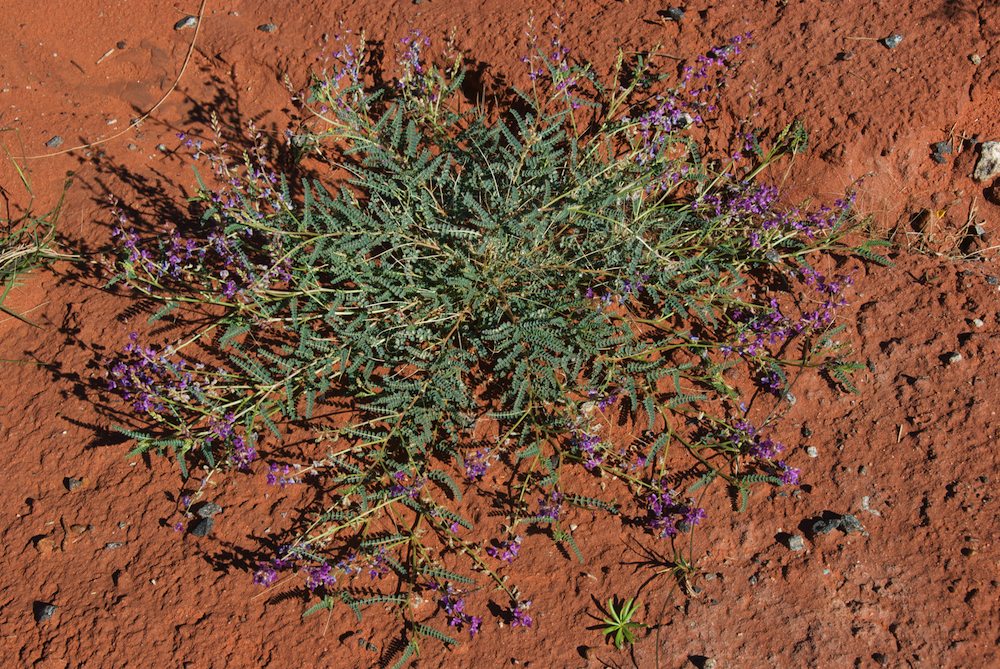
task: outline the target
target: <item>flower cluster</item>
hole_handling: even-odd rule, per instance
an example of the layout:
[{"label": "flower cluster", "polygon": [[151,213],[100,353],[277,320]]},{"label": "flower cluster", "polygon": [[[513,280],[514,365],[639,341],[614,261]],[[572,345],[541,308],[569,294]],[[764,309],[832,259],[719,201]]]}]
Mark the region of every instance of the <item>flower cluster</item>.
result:
[{"label": "flower cluster", "polygon": [[493,557],[509,564],[513,562],[518,556],[522,541],[522,536],[515,536],[513,539],[501,541],[492,546],[486,548],[487,554]]},{"label": "flower cluster", "polygon": [[523,600],[518,602],[508,610],[508,615],[510,622],[512,628],[520,627],[529,628],[533,625],[533,620],[531,616],[528,612],[531,606],[531,600]]},{"label": "flower cluster", "polygon": [[166,354],[170,351],[158,352],[152,347],[138,344],[138,333],[132,332],[120,358],[107,362],[107,389],[116,391],[124,399],[131,402],[134,410],[141,414],[153,415],[165,411],[167,402],[188,402],[193,393],[200,393],[200,389],[184,359],[173,360]]},{"label": "flower cluster", "polygon": [[490,464],[491,449],[487,448],[481,448],[467,454],[463,461],[465,478],[469,481],[478,481],[483,478]]},{"label": "flower cluster", "polygon": [[466,612],[464,598],[460,597],[452,585],[448,583],[441,587],[436,584],[432,583],[427,586],[433,590],[441,590],[440,604],[447,618],[448,625],[460,630],[466,625],[470,634],[470,638],[475,636],[479,631],[482,623],[482,618]]},{"label": "flower cluster", "polygon": [[269,465],[266,477],[266,481],[268,485],[277,485],[283,488],[288,485],[292,485],[301,483],[302,479],[296,475],[300,469],[300,465],[291,466],[287,464],[283,465],[273,462]]},{"label": "flower cluster", "polygon": [[693,499],[688,499],[686,504],[678,502],[675,497],[676,493],[670,490],[661,488],[660,490],[649,494],[646,499],[647,518],[645,523],[647,527],[657,533],[661,539],[675,536],[680,531],[688,531],[706,517],[704,509],[697,507]]}]

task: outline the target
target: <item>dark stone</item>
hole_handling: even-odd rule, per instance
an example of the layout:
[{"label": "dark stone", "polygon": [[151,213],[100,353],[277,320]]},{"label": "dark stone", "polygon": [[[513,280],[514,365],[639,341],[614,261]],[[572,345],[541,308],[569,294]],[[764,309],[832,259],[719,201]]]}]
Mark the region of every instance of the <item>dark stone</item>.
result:
[{"label": "dark stone", "polygon": [[210,518],[201,518],[190,526],[190,533],[195,536],[202,537],[207,536],[211,531],[214,524],[214,519]]},{"label": "dark stone", "polygon": [[932,153],[931,157],[933,161],[939,164],[943,164],[947,162],[947,158],[943,155],[939,153]]},{"label": "dark stone", "polygon": [[83,479],[74,477],[65,477],[64,480],[64,485],[67,490],[71,491],[75,490],[83,485]]},{"label": "dark stone", "polygon": [[841,530],[848,534],[855,532],[864,532],[864,527],[857,518],[857,517],[851,514],[846,514],[841,517],[839,522]]},{"label": "dark stone", "polygon": [[838,528],[840,524],[840,519],[820,519],[813,522],[810,528],[812,534],[816,535],[827,534]]},{"label": "dark stone", "polygon": [[952,153],[952,147],[950,142],[944,141],[940,141],[932,144],[932,149],[934,153],[942,154],[943,155]]},{"label": "dark stone", "polygon": [[665,10],[661,10],[658,14],[662,17],[672,21],[679,22],[684,18],[685,10],[680,7],[670,7]]},{"label": "dark stone", "polygon": [[119,50],[125,50],[127,47],[127,43],[125,40],[121,40],[116,43],[116,48]]},{"label": "dark stone", "polygon": [[174,24],[174,30],[177,31],[188,28],[192,28],[196,26],[198,21],[197,17],[191,16],[186,16]]},{"label": "dark stone", "polygon": [[195,514],[200,518],[209,518],[221,512],[223,508],[213,502],[209,501],[198,506],[195,510]]},{"label": "dark stone", "polygon": [[49,148],[57,148],[62,145],[64,141],[62,137],[58,135],[55,135],[46,142],[45,146]]},{"label": "dark stone", "polygon": [[35,601],[33,604],[33,614],[35,621],[39,623],[44,622],[50,619],[56,611],[57,607],[53,604],[39,601]]},{"label": "dark stone", "polygon": [[267,23],[258,26],[256,30],[267,33],[275,33],[278,29],[278,25],[271,23]]}]

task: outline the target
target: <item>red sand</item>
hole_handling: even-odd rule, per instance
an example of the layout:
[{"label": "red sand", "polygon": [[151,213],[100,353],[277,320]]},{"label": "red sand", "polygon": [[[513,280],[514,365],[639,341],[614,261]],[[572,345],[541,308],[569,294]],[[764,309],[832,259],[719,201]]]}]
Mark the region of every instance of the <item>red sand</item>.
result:
[{"label": "red sand", "polygon": [[[340,22],[390,46],[413,27],[438,40],[453,29],[457,45],[480,71],[484,87],[521,75],[520,45],[529,10],[546,22],[561,8],[565,44],[600,67],[608,67],[617,49],[664,44],[668,53],[689,57],[737,33],[754,32],[728,113],[772,130],[800,117],[810,130],[811,150],[794,161],[786,186],[790,197],[831,200],[862,175],[859,205],[899,247],[895,268],[867,270],[846,321],[859,358],[868,364],[858,396],[835,397],[819,379],[801,383],[780,437],[802,447],[793,457],[804,473],[801,493],[755,494],[747,513],[735,516],[721,497],[708,510],[714,522],[695,536],[699,571],[688,599],[669,577],[641,567],[635,543],[614,523],[595,524],[580,543],[589,561],[580,568],[542,540],[526,539],[519,580],[535,601],[536,627],[528,631],[485,626],[479,641],[448,651],[429,641],[417,667],[652,667],[715,666],[842,667],[983,667],[1000,665],[997,478],[1000,329],[996,260],[958,260],[959,233],[969,221],[982,222],[997,244],[1000,184],[972,182],[975,151],[958,151],[964,138],[1000,139],[1000,4],[959,0],[690,1],[679,25],[657,16],[666,4],[607,0],[531,5],[518,0],[397,2],[209,0],[193,59],[175,91],[142,126],[95,148],[27,162],[39,210],[54,201],[67,171],[76,172],[60,224],[66,247],[92,262],[35,273],[8,302],[42,326],[35,330],[11,318],[0,323],[0,356],[22,364],[5,363],[0,402],[0,446],[8,480],[0,489],[3,540],[0,558],[0,653],[4,666],[73,667],[350,667],[379,666],[380,656],[361,649],[343,609],[300,621],[301,601],[261,596],[247,569],[268,526],[287,527],[294,501],[246,476],[214,477],[207,489],[225,510],[207,539],[174,533],[179,473],[168,459],[127,460],[128,444],[107,436],[117,405],[102,389],[98,364],[148,313],[130,298],[102,290],[101,252],[110,248],[108,193],[134,208],[147,229],[160,230],[183,214],[195,180],[175,132],[203,129],[212,110],[232,132],[244,131],[248,121],[275,135],[286,127],[293,109],[282,77],[301,83],[325,33],[335,34]],[[58,133],[66,148],[112,135],[154,104],[174,81],[194,32],[172,26],[199,3],[8,1],[0,12],[0,114],[1,140],[14,156],[46,154],[45,142]],[[661,627],[640,636],[631,655],[602,643],[588,616],[611,594],[634,594],[645,582],[638,619]],[[826,510],[857,515],[868,533],[821,535],[793,553],[775,538]],[[1,166],[0,183],[15,205],[28,201],[10,167]],[[58,605],[52,620],[36,624],[31,611],[35,600]],[[956,149],[943,165],[932,161],[930,144],[948,140]],[[390,634],[396,621],[372,611],[365,624]],[[905,37],[892,51],[875,41],[892,33]],[[84,486],[67,492],[64,477],[86,477]],[[922,210],[934,211],[919,230],[910,217]],[[255,29],[266,22],[279,26],[273,34]]]}]

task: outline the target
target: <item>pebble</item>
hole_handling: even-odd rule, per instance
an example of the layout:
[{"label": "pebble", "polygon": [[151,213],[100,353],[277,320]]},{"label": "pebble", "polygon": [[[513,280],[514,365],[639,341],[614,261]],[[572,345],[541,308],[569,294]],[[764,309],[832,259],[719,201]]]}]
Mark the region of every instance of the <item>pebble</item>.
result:
[{"label": "pebble", "polygon": [[195,514],[200,518],[207,519],[221,512],[224,508],[210,501],[199,506]]},{"label": "pebble", "polygon": [[854,58],[854,52],[849,50],[847,51],[843,51],[839,52],[836,56],[836,60],[841,61],[846,61],[850,60]]},{"label": "pebble", "polygon": [[973,64],[978,66],[982,61],[982,57],[980,55],[976,54],[970,54],[969,59]]},{"label": "pebble", "polygon": [[49,148],[57,148],[62,145],[64,141],[62,137],[58,135],[55,135],[46,142],[45,141],[45,146]]},{"label": "pebble", "polygon": [[934,153],[942,154],[948,154],[952,153],[952,147],[950,142],[944,141],[940,141],[932,144],[932,149]]},{"label": "pebble", "polygon": [[55,541],[51,537],[45,536],[34,542],[34,547],[40,554],[45,555],[52,553],[56,547]]},{"label": "pebble", "polygon": [[839,519],[828,520],[820,519],[813,522],[810,528],[813,535],[828,534],[837,528],[840,524]]},{"label": "pebble", "polygon": [[809,446],[806,450],[808,457],[812,458],[816,458],[820,455],[818,449],[814,446]]},{"label": "pebble", "polygon": [[986,275],[986,282],[990,285],[995,286],[1000,285],[1000,277],[992,275]]},{"label": "pebble", "polygon": [[53,616],[57,608],[54,604],[38,601],[33,602],[33,613],[35,621],[40,623],[49,620]]},{"label": "pebble", "polygon": [[988,180],[1000,173],[1000,141],[986,141],[981,146],[981,154],[974,171],[973,178],[979,181],[983,181]]},{"label": "pebble", "polygon": [[82,478],[72,477],[66,477],[63,482],[65,487],[69,491],[73,491],[79,488],[85,484],[86,479]]},{"label": "pebble", "polygon": [[794,535],[788,538],[787,543],[788,548],[793,551],[802,551],[805,547],[804,537],[800,535]]},{"label": "pebble", "polygon": [[105,550],[114,550],[123,547],[125,544],[122,542],[107,542],[104,547]]},{"label": "pebble", "polygon": [[258,26],[256,30],[267,33],[275,33],[278,29],[278,25],[271,23],[267,23]]},{"label": "pebble", "polygon": [[949,355],[948,360],[949,365],[953,364],[957,364],[963,360],[963,355],[959,352],[954,352]]},{"label": "pebble", "polygon": [[684,8],[679,7],[670,7],[661,13],[663,17],[673,21],[678,22],[682,20],[685,14]]},{"label": "pebble", "polygon": [[190,533],[195,536],[202,537],[207,536],[211,531],[215,521],[210,517],[206,518],[201,518],[190,526]]},{"label": "pebble", "polygon": [[707,658],[702,665],[702,669],[718,669],[718,665],[717,661],[713,658]]},{"label": "pebble", "polygon": [[174,30],[177,31],[189,28],[192,28],[196,26],[198,21],[196,17],[189,15],[176,22],[174,25]]},{"label": "pebble", "polygon": [[865,529],[857,517],[851,514],[845,514],[840,519],[839,523],[841,530],[848,534],[856,532],[863,533]]},{"label": "pebble", "polygon": [[168,151],[168,147],[164,144],[160,143],[156,147],[157,150],[163,153],[167,153]]},{"label": "pebble", "polygon": [[898,33],[894,33],[880,40],[882,45],[889,49],[894,49],[901,43],[903,39],[903,35]]},{"label": "pebble", "polygon": [[119,40],[116,44],[116,48],[119,50],[125,50],[127,47],[127,42],[124,40]]},{"label": "pebble", "polygon": [[134,143],[129,143],[126,148],[130,151],[134,151],[138,150],[138,146]]},{"label": "pebble", "polygon": [[979,318],[974,318],[972,321],[973,326],[977,328],[982,328],[985,324],[983,320]]},{"label": "pebble", "polygon": [[932,153],[931,157],[936,163],[940,164],[944,164],[947,162],[947,158],[943,155],[939,153]]}]

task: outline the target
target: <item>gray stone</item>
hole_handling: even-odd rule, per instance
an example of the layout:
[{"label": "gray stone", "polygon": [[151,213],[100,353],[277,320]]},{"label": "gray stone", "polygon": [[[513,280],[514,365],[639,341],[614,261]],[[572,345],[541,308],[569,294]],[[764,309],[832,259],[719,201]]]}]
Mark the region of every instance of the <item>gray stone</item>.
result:
[{"label": "gray stone", "polygon": [[982,61],[982,57],[980,55],[976,54],[970,54],[969,59],[973,64],[978,66]]},{"label": "gray stone", "polygon": [[210,501],[199,506],[195,513],[200,518],[209,518],[221,512],[224,508]]},{"label": "gray stone", "polygon": [[817,458],[819,455],[818,449],[814,446],[809,446],[806,450],[808,457],[813,458]]},{"label": "gray stone", "polygon": [[190,526],[190,533],[195,536],[202,537],[207,536],[212,530],[214,523],[214,519],[210,517],[208,518],[201,518]]},{"label": "gray stone", "polygon": [[666,18],[673,21],[678,22],[682,20],[685,14],[684,9],[679,7],[670,7],[664,11],[663,11],[662,15]]},{"label": "gray stone", "polygon": [[189,15],[176,22],[174,25],[174,30],[177,31],[189,28],[193,28],[197,25],[198,19],[195,17]]},{"label": "gray stone", "polygon": [[948,362],[950,365],[960,363],[963,359],[963,355],[959,352],[952,352],[948,358]]},{"label": "gray stone", "polygon": [[973,174],[973,178],[978,181],[983,181],[988,180],[1000,173],[1000,141],[986,141],[981,146],[981,153]]},{"label": "gray stone", "polygon": [[73,491],[77,489],[82,486],[84,482],[82,478],[72,477],[66,477],[64,480],[64,485],[68,491]]},{"label": "gray stone", "polygon": [[850,534],[855,532],[864,533],[865,529],[857,517],[851,514],[845,514],[840,518],[839,523],[841,530],[846,534]]},{"label": "gray stone", "polygon": [[123,547],[125,544],[122,542],[107,542],[104,547],[105,550],[114,550]]},{"label": "gray stone", "polygon": [[788,538],[787,543],[788,548],[793,551],[800,551],[804,549],[805,545],[804,538],[800,535],[794,535]]},{"label": "gray stone", "polygon": [[898,33],[894,33],[880,40],[882,45],[889,49],[893,49],[897,47],[903,40],[903,35]]},{"label": "gray stone", "polygon": [[840,524],[839,518],[830,520],[820,519],[813,522],[810,528],[813,535],[818,535],[827,534],[835,530]]},{"label": "gray stone", "polygon": [[48,620],[53,616],[57,609],[57,608],[54,604],[38,601],[33,602],[33,614],[35,621],[40,623]]},{"label": "gray stone", "polygon": [[64,141],[62,137],[58,135],[55,135],[46,142],[45,146],[49,148],[57,148],[62,145]]},{"label": "gray stone", "polygon": [[258,26],[256,30],[267,33],[275,33],[278,29],[278,25],[271,23],[267,23]]}]

